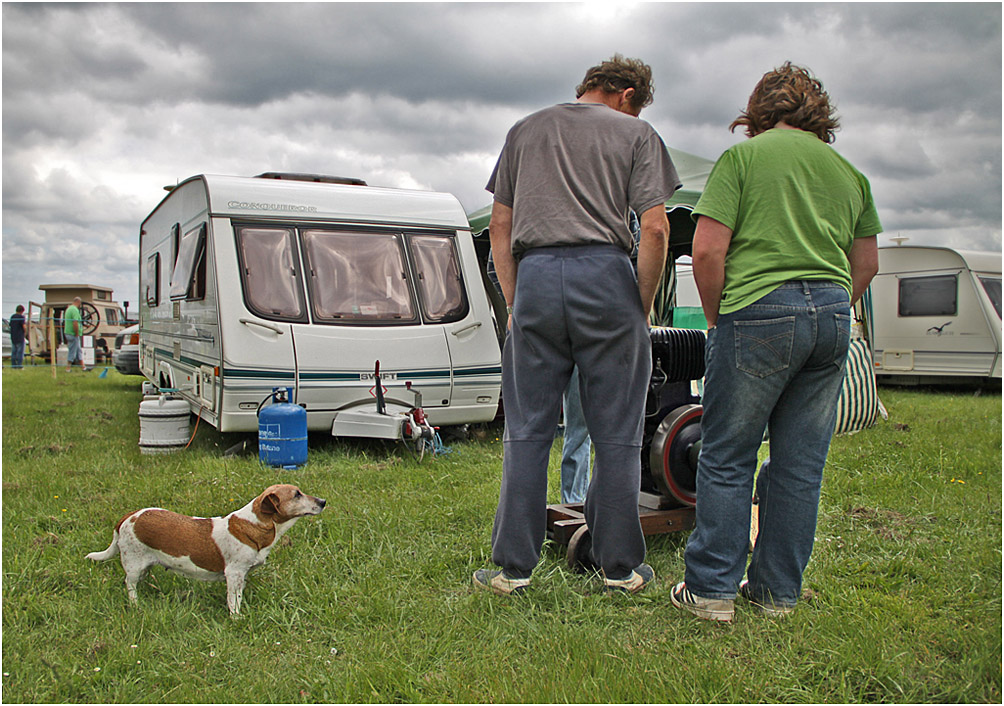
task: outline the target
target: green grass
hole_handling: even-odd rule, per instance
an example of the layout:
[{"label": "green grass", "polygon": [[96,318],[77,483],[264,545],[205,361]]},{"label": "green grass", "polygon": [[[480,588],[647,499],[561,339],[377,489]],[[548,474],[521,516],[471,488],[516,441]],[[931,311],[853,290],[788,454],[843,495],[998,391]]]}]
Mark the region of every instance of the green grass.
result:
[{"label": "green grass", "polygon": [[[815,553],[805,577],[805,599],[787,621],[766,620],[740,602],[733,626],[712,625],[674,610],[668,592],[682,574],[685,534],[650,537],[648,560],[657,571],[657,585],[637,596],[603,596],[596,579],[569,573],[561,552],[548,548],[528,596],[513,601],[472,590],[471,572],[489,564],[491,527],[500,481],[501,447],[498,428],[478,428],[478,438],[452,445],[452,453],[418,463],[394,447],[311,437],[309,464],[296,472],[262,469],[255,458],[224,458],[223,451],[237,440],[202,425],[187,452],[147,457],[138,451],[139,378],[60,371],[55,381],[46,367],[17,372],[3,368],[3,701],[16,702],[1001,702],[1001,394],[882,389],[891,418],[872,429],[834,440],[825,479]],[[107,547],[113,525],[125,512],[152,504],[200,516],[226,514],[281,478],[329,501],[321,516],[301,520],[248,582],[241,620],[228,618],[223,584],[196,582],[155,568],[139,589],[140,608],[129,608],[119,562],[91,563],[83,555]],[[551,483],[551,500],[557,502],[557,473]]]}]

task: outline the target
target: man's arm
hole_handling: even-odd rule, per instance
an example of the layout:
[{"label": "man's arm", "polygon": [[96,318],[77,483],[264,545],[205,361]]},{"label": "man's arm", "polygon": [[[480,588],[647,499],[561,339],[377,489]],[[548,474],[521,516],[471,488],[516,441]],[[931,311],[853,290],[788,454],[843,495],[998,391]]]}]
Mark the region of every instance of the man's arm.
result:
[{"label": "man's arm", "polygon": [[863,294],[878,271],[879,266],[878,259],[877,236],[856,238],[853,243],[848,257],[851,269],[852,287],[851,306],[853,306]]},{"label": "man's arm", "polygon": [[725,280],[725,261],[732,235],[732,229],[707,216],[700,216],[696,228],[692,246],[693,270],[694,279],[700,295],[703,309],[709,328],[716,326],[721,298]]},{"label": "man's arm", "polygon": [[640,297],[647,321],[652,309],[657,290],[661,282],[666,260],[669,234],[669,227],[664,205],[660,204],[643,212],[640,219],[641,232],[637,258],[637,274]]},{"label": "man's arm", "polygon": [[513,257],[511,238],[513,209],[494,200],[489,226],[489,231],[492,253],[492,257],[500,287],[507,306],[511,307],[514,303],[517,263]]}]

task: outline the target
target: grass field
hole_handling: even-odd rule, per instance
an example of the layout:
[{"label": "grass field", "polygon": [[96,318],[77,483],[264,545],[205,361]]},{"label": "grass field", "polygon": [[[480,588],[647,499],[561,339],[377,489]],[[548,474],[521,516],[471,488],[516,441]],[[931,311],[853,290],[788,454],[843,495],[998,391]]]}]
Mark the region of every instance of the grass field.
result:
[{"label": "grass field", "polygon": [[[311,437],[309,464],[297,471],[260,468],[257,459],[222,456],[235,439],[201,425],[189,450],[166,456],[143,456],[138,449],[139,378],[60,371],[55,381],[46,367],[14,372],[3,368],[3,570],[2,699],[6,702],[1001,702],[1001,399],[1000,392],[880,390],[891,417],[872,429],[834,440],[824,484],[816,548],[806,576],[804,600],[786,621],[767,620],[740,603],[732,626],[713,625],[675,611],[668,594],[682,573],[685,534],[651,537],[647,546],[658,583],[639,596],[604,596],[596,579],[568,572],[561,552],[547,549],[528,596],[514,600],[473,591],[472,571],[489,564],[491,527],[501,471],[500,429],[482,428],[447,454],[418,463],[396,448]],[[228,618],[223,584],[196,582],[155,568],[140,587],[138,610],[128,606],[119,562],[91,563],[83,555],[108,546],[113,525],[127,511],[153,505],[202,516],[226,514],[281,479],[329,501],[321,516],[301,520],[248,582],[241,620]],[[557,474],[553,474],[550,497],[557,502]]]}]

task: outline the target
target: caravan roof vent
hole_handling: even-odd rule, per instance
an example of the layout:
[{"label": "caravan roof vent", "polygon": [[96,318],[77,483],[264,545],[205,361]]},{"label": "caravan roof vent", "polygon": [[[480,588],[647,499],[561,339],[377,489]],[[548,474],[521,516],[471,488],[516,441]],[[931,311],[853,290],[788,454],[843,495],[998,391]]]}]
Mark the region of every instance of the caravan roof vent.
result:
[{"label": "caravan roof vent", "polygon": [[357,178],[333,176],[317,174],[273,172],[267,172],[258,175],[254,178],[262,178],[282,180],[289,180],[336,184],[366,186],[366,181]]}]

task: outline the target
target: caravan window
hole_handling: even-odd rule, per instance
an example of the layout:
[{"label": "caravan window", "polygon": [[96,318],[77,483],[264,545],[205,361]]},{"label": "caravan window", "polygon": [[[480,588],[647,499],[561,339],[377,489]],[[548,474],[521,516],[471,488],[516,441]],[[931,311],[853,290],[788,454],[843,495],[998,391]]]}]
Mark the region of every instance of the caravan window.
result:
[{"label": "caravan window", "polygon": [[410,237],[410,245],[413,258],[417,284],[426,321],[440,323],[455,321],[463,318],[467,312],[467,304],[457,255],[453,238],[444,236],[417,235]]},{"label": "caravan window", "polygon": [[980,276],[979,278],[998,316],[1002,317],[1002,280],[999,276],[998,278]]},{"label": "caravan window", "polygon": [[159,305],[160,277],[160,253],[155,253],[147,259],[146,270],[146,289],[144,298],[148,306],[155,307]]},{"label": "caravan window", "polygon": [[416,312],[407,278],[407,268],[401,236],[389,233],[357,232],[310,229],[303,232],[302,236],[309,274],[308,279],[312,310],[316,319],[320,321],[346,323],[399,323],[416,320]]},{"label": "caravan window", "polygon": [[171,280],[170,299],[175,300],[186,299],[191,300],[204,298],[206,284],[205,223],[191,230],[182,237],[177,259]]},{"label": "caravan window", "polygon": [[938,276],[905,278],[899,280],[899,316],[905,317],[920,316],[936,316],[957,315],[957,275],[940,275]]},{"label": "caravan window", "polygon": [[237,232],[242,281],[245,301],[251,311],[265,318],[300,321],[306,319],[293,230],[288,228],[241,227]]}]

